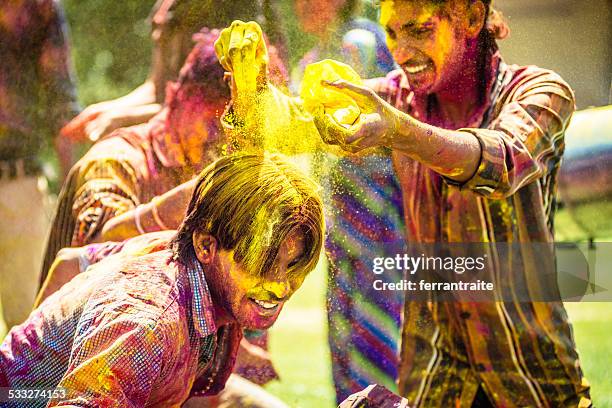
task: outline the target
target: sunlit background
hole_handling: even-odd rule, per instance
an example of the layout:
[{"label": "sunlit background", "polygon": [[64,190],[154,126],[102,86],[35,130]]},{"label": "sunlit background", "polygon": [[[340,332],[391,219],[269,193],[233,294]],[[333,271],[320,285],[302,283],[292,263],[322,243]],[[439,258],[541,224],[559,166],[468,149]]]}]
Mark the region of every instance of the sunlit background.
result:
[{"label": "sunlit background", "polygon": [[[576,90],[578,109],[609,104],[612,55],[611,3],[607,0],[499,0],[494,3],[508,18],[512,32],[511,37],[500,44],[508,63],[533,64],[552,69],[561,74]],[[82,106],[123,95],[141,83],[148,73],[151,43],[147,18],[154,0],[63,0],[70,28],[73,57],[78,84],[79,100]],[[326,274],[323,264],[307,279],[303,289],[290,301],[271,333],[271,354],[282,378],[266,388],[294,407],[329,407],[334,405],[334,395],[332,386],[325,307]],[[566,306],[572,320],[581,361],[591,384],[595,405],[599,407],[612,407],[612,303],[571,303]],[[286,31],[291,64],[295,64],[299,57],[314,44],[314,39],[297,31],[290,0],[274,2],[283,17],[281,23]],[[611,273],[612,253],[598,253],[599,273]],[[588,239],[577,225],[566,227],[561,238],[574,239]],[[571,225],[568,215],[561,213],[556,224]],[[51,159],[47,170],[52,173],[53,163]],[[365,8],[372,18],[376,11]],[[594,212],[593,217],[602,216]]]}]

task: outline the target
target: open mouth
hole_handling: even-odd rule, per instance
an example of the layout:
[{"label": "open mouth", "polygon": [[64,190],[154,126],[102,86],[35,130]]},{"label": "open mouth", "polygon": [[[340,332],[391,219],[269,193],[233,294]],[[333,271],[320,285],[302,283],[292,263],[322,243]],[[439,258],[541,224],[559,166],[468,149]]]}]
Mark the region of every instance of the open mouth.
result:
[{"label": "open mouth", "polygon": [[253,303],[260,314],[265,315],[270,315],[275,313],[279,308],[282,302],[273,302],[256,299],[250,298],[248,299]]},{"label": "open mouth", "polygon": [[403,69],[409,74],[413,75],[418,74],[428,69],[431,65],[428,61],[424,62],[414,62],[410,61],[403,64],[402,65]]},{"label": "open mouth", "polygon": [[254,302],[263,308],[268,310],[275,309],[280,304],[276,303],[268,302],[260,300],[254,299],[253,300]]}]

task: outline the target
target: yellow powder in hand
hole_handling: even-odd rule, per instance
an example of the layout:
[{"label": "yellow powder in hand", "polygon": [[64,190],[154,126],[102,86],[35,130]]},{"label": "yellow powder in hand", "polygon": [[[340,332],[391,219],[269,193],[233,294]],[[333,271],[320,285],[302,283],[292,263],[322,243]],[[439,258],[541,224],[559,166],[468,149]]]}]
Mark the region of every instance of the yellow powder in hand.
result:
[{"label": "yellow powder in hand", "polygon": [[321,107],[329,114],[340,124],[347,127],[353,124],[358,118],[361,112],[356,102],[349,96],[332,88],[322,85],[320,81],[327,81],[331,82],[342,79],[357,85],[363,85],[361,78],[350,66],[334,60],[327,59],[316,63],[310,64],[305,68],[304,75],[300,91],[300,95],[303,101],[305,109],[312,114]]},{"label": "yellow powder in hand", "polygon": [[357,107],[352,105],[345,108],[335,109],[325,108],[328,112],[330,111],[333,118],[340,124],[348,128],[351,125],[355,123],[360,114],[360,109]]}]

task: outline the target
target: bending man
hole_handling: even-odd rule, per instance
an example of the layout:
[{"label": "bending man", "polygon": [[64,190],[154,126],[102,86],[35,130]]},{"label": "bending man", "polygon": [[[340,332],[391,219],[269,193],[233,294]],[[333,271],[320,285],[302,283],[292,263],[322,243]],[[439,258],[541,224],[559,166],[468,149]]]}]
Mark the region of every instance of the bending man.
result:
[{"label": "bending man", "polygon": [[323,213],[317,185],[277,156],[239,155],[220,159],[203,171],[198,180],[185,219],[168,246],[153,245],[143,255],[112,256],[88,269],[43,302],[23,324],[13,329],[0,347],[0,386],[15,388],[56,388],[53,398],[36,400],[35,406],[119,406],[124,407],[179,406],[191,395],[215,395],[222,389],[232,370],[243,329],[267,329],[274,323],[283,306],[317,263],[323,239]]}]

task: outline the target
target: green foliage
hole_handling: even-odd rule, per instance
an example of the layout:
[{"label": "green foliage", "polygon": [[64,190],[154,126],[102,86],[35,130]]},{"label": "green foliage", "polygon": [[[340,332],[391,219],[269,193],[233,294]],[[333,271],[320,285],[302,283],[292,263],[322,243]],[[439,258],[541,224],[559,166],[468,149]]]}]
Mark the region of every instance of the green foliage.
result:
[{"label": "green foliage", "polygon": [[154,0],[124,0],[120,2],[105,0],[64,0],[63,4],[70,29],[73,61],[76,69],[79,100],[83,106],[99,101],[114,98],[127,93],[144,81],[149,71],[151,49],[150,30],[148,19]]},{"label": "green foliage", "polygon": [[[149,16],[155,0],[125,0],[119,3],[108,0],[63,0],[63,5],[67,18],[71,36],[72,55],[78,81],[77,86],[79,100],[83,107],[93,103],[118,97],[127,93],[144,81],[149,72],[151,47]],[[273,2],[280,18],[278,22],[284,32],[289,57],[288,66],[294,66],[305,53],[316,44],[316,39],[299,31],[291,0],[281,0]]]},{"label": "green foliage", "polygon": [[316,38],[299,30],[299,27],[292,1],[285,0],[278,2],[276,10],[281,18],[281,25],[285,34],[285,38],[289,57],[288,65],[292,67],[296,65],[305,53],[317,44]]}]

